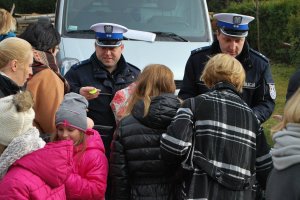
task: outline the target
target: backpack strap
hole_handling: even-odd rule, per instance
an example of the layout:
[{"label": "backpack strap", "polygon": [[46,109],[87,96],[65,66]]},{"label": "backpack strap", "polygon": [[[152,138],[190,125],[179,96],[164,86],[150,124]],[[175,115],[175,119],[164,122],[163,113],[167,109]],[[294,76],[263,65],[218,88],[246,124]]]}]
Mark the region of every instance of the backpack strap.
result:
[{"label": "backpack strap", "polygon": [[195,165],[200,169],[204,170],[209,176],[220,184],[232,190],[244,190],[251,189],[252,187],[255,183],[256,179],[256,175],[255,173],[253,174],[248,178],[243,179],[239,179],[229,175],[221,170],[220,168],[215,166],[206,159],[202,153],[198,151],[196,154],[197,154],[197,159],[194,160],[194,165]]}]

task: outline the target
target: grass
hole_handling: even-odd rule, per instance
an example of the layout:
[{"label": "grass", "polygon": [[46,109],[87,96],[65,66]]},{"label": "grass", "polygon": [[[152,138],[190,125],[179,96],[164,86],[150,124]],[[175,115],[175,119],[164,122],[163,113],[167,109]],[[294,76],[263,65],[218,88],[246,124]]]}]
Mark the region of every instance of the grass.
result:
[{"label": "grass", "polygon": [[[288,83],[290,76],[297,70],[296,66],[288,66],[281,64],[272,64],[271,67],[272,75],[275,82],[276,91],[277,95],[275,103],[275,109],[273,113],[273,115],[278,114],[282,115],[285,103],[285,99]],[[273,147],[273,143],[272,138],[270,134],[270,130],[277,122],[276,120],[271,117],[271,118],[266,121],[263,125],[268,142]]]}]

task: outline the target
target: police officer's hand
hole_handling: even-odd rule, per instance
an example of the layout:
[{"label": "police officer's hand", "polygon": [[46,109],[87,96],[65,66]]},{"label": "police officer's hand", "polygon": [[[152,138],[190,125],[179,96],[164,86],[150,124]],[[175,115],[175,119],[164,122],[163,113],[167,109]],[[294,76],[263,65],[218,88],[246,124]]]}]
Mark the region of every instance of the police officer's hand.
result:
[{"label": "police officer's hand", "polygon": [[90,86],[88,86],[80,88],[79,93],[80,94],[86,98],[88,100],[94,99],[97,98],[100,92],[100,90],[94,87]]}]

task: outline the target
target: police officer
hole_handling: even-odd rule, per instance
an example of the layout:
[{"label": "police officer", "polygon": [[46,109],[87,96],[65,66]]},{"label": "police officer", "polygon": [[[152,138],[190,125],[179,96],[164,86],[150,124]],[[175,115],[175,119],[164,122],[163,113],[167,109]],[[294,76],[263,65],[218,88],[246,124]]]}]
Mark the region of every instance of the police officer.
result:
[{"label": "police officer", "polygon": [[248,23],[252,21],[254,17],[231,13],[221,13],[213,15],[217,22],[217,27],[216,36],[217,40],[215,40],[211,46],[197,49],[192,52],[186,64],[185,72],[181,89],[178,96],[182,99],[186,99],[204,93],[208,90],[204,83],[199,79],[205,64],[212,55],[219,53],[227,53],[239,60],[242,64],[246,73],[246,80],[243,89],[242,98],[253,110],[255,114],[261,123],[265,122],[271,115],[274,109],[276,96],[275,85],[271,73],[268,59],[258,52],[250,48],[246,40],[249,28]]},{"label": "police officer", "polygon": [[115,121],[113,113],[110,106],[110,103],[116,91],[124,88],[134,81],[140,72],[138,68],[126,62],[122,54],[125,45],[122,43],[123,35],[127,30],[127,28],[118,24],[106,23],[98,23],[91,26],[91,29],[95,31],[96,35],[95,47],[95,51],[90,58],[72,66],[65,76],[69,83],[72,91],[83,95],[89,102],[88,113],[88,117],[94,120],[95,125],[94,128],[98,130],[104,143],[107,157],[108,157],[110,150],[110,144],[115,127]]}]

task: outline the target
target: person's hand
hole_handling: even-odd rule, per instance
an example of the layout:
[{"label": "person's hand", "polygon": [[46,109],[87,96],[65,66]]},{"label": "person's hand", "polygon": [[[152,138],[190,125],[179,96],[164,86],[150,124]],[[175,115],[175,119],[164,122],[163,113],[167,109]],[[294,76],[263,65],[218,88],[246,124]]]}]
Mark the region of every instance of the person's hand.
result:
[{"label": "person's hand", "polygon": [[98,97],[100,92],[100,90],[94,87],[90,86],[88,86],[80,88],[79,93],[83,96],[88,100],[94,99]]},{"label": "person's hand", "polygon": [[283,116],[281,115],[273,115],[272,118],[278,121],[282,121],[283,120]]},{"label": "person's hand", "polygon": [[93,128],[94,126],[94,122],[91,118],[87,117],[87,128]]}]

